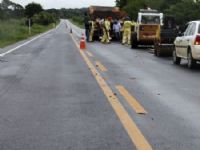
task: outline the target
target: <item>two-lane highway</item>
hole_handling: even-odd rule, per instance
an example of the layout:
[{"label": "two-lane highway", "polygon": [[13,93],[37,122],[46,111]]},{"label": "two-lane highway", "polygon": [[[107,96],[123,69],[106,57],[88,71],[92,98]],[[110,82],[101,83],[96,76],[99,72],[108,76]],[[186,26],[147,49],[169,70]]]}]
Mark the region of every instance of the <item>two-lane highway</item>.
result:
[{"label": "two-lane highway", "polygon": [[16,50],[12,53],[8,54],[1,58],[0,69],[0,150],[81,150],[108,149],[119,150],[124,149],[131,150],[135,148],[129,137],[112,109],[100,88],[88,69],[66,29],[65,24],[62,22],[60,26],[46,35]]},{"label": "two-lane highway", "polygon": [[[0,150],[136,150],[196,150],[200,149],[200,95],[199,88],[200,70],[198,67],[194,70],[188,70],[184,65],[180,66],[174,66],[169,58],[158,58],[142,49],[132,50],[128,47],[115,43],[105,45],[98,42],[91,43],[87,43],[87,50],[83,51],[78,49],[79,45],[80,36],[84,31],[73,25],[68,21],[62,20],[60,25],[55,29],[35,39],[30,42],[26,41],[1,50],[2,53],[0,61]],[[72,28],[74,34],[70,34],[70,27]]]},{"label": "two-lane highway", "polygon": [[[160,58],[156,57],[147,50],[145,49],[131,49],[127,46],[123,46],[117,43],[105,45],[98,42],[88,43],[88,51],[93,55],[92,59],[94,64],[97,59],[107,70],[106,72],[102,72],[102,75],[120,98],[121,101],[148,140],[151,144],[153,148],[158,150],[162,149],[185,150],[193,150],[200,149],[200,128],[199,130],[200,122],[199,120],[200,116],[200,91],[199,93],[200,86],[199,82],[200,76],[200,65],[197,65],[194,70],[189,70],[186,65],[186,61],[182,62],[181,66],[177,66],[173,64],[171,58]],[[130,103],[126,101],[127,96],[130,102],[130,97],[118,90],[118,85],[122,86],[133,95],[138,102],[149,112],[145,115],[137,115],[134,113]],[[78,33],[82,30],[74,28]]]},{"label": "two-lane highway", "polygon": [[[199,120],[200,116],[200,95],[199,91],[200,87],[198,80],[199,80],[200,71],[199,66],[194,70],[188,70],[184,65],[178,66],[173,65],[171,59],[165,58],[158,58],[149,53],[141,49],[136,50],[132,50],[127,47],[126,48],[118,44],[103,45],[103,49],[99,43],[93,43],[88,46],[92,54],[105,65],[109,72],[104,73],[105,78],[109,80],[110,85],[114,87],[119,84],[124,86],[129,90],[148,112],[145,116],[135,116],[129,105],[127,108],[134,118],[140,128],[149,140],[154,149],[160,150],[161,149],[186,150],[190,149],[191,150],[199,149],[200,147],[199,140],[200,142],[200,128],[199,130],[200,122]],[[116,92],[120,95],[120,90]]]}]

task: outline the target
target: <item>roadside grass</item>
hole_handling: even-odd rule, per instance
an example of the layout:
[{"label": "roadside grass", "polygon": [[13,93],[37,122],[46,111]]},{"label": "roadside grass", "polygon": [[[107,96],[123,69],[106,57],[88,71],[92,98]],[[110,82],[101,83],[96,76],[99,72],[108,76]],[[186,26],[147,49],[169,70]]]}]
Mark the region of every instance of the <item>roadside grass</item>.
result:
[{"label": "roadside grass", "polygon": [[75,25],[81,28],[82,30],[84,27],[84,25],[82,20],[76,18],[72,18],[68,20],[70,20],[70,22],[71,22]]},{"label": "roadside grass", "polygon": [[32,27],[32,33],[33,34],[29,35],[29,30],[27,26],[25,24],[25,20],[23,19],[18,20],[14,19],[9,19],[11,20],[0,20],[0,48],[2,48],[9,45],[17,42],[28,38],[30,37],[46,31],[55,27],[55,25],[51,24],[47,26],[46,26],[35,24]]}]

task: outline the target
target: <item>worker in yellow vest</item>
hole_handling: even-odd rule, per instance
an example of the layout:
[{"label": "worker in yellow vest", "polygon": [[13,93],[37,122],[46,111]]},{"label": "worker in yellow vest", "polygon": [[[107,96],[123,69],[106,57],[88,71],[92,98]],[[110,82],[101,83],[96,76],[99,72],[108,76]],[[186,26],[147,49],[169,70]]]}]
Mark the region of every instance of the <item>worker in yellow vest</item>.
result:
[{"label": "worker in yellow vest", "polygon": [[110,22],[106,17],[105,21],[102,22],[103,36],[101,42],[104,43],[110,43],[110,33],[109,33],[111,26],[110,28],[111,24]]},{"label": "worker in yellow vest", "polygon": [[161,29],[161,25],[159,25],[156,31],[156,37],[155,38],[160,40],[160,35]]},{"label": "worker in yellow vest", "polygon": [[96,25],[96,21],[92,20],[93,21],[89,21],[90,25],[90,31],[89,38],[89,42],[92,42],[93,40],[94,33]]},{"label": "worker in yellow vest", "polygon": [[135,22],[130,21],[130,18],[128,17],[126,17],[123,25],[123,37],[122,44],[126,44],[126,42],[129,46],[131,43],[131,32],[132,26],[136,25],[135,24]]}]

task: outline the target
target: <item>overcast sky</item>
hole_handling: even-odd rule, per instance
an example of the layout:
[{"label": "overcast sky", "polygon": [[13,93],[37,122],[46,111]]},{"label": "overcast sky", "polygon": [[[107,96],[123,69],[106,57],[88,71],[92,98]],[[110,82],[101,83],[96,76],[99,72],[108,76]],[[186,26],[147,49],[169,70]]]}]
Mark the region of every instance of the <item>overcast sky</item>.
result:
[{"label": "overcast sky", "polygon": [[54,8],[76,8],[87,7],[91,5],[109,6],[114,6],[115,4],[115,0],[10,0],[12,1],[20,4],[24,6],[25,5],[31,2],[33,2],[40,3],[45,9]]}]

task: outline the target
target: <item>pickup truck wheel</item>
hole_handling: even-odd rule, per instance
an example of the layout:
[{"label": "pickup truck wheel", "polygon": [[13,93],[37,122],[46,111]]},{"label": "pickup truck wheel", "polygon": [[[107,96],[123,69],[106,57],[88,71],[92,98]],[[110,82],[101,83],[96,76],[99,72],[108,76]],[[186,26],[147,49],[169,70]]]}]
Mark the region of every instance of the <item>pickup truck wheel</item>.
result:
[{"label": "pickup truck wheel", "polygon": [[194,67],[196,63],[197,62],[193,59],[192,55],[192,52],[190,50],[188,53],[188,68],[192,69]]},{"label": "pickup truck wheel", "polygon": [[173,63],[179,65],[181,61],[181,58],[179,57],[177,57],[176,50],[174,50],[173,53]]}]

